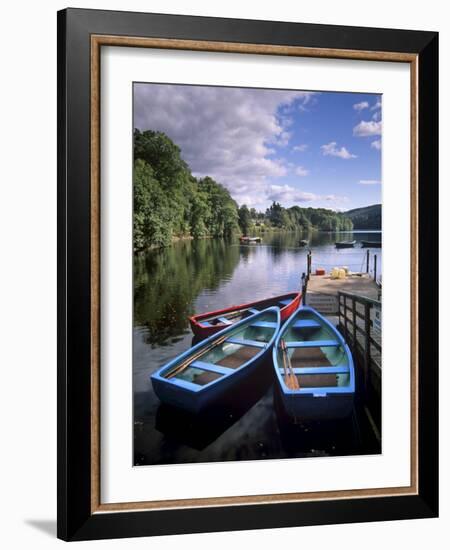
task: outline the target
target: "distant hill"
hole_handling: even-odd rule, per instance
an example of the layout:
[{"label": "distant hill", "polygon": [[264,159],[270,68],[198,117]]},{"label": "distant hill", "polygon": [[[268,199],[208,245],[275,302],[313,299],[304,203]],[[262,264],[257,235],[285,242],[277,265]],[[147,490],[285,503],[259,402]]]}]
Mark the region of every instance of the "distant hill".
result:
[{"label": "distant hill", "polygon": [[381,219],[382,221],[381,212],[381,204],[377,204],[369,206],[360,208],[353,209],[342,213],[347,217],[351,219],[356,230],[366,229],[371,230],[381,230]]}]

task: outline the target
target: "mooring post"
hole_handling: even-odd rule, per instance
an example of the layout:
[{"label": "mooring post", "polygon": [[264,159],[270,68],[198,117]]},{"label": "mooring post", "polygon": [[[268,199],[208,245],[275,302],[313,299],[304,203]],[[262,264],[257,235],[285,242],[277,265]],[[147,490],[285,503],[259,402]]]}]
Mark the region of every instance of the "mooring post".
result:
[{"label": "mooring post", "polygon": [[312,254],[311,250],[308,251],[307,260],[307,278],[308,282],[311,274],[311,258]]},{"label": "mooring post", "polygon": [[303,305],[306,305],[306,301],[307,285],[307,280],[304,272],[303,271],[301,279],[302,285],[302,301]]},{"label": "mooring post", "polygon": [[377,256],[375,253],[374,258],[374,280],[376,283],[377,277]]},{"label": "mooring post", "polygon": [[368,249],[366,253],[366,272],[368,275],[369,271],[370,255],[370,250]]}]

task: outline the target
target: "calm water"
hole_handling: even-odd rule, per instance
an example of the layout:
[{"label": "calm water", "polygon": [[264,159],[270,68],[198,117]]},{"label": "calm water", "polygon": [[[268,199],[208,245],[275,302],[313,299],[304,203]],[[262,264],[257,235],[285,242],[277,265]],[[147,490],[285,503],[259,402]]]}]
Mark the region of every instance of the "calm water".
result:
[{"label": "calm water", "polygon": [[[134,451],[136,465],[151,464],[272,458],[377,452],[364,439],[355,419],[349,419],[348,425],[328,423],[320,426],[290,426],[278,409],[278,402],[273,390],[270,368],[266,369],[267,375],[251,381],[243,393],[247,398],[212,413],[206,418],[193,418],[163,406],[153,392],[149,378],[151,373],[191,346],[193,337],[187,318],[195,312],[204,312],[285,293],[300,288],[302,273],[306,271],[307,249],[296,246],[301,238],[308,238],[312,254],[312,268],[323,267],[328,271],[335,266],[347,266],[353,271],[366,271],[366,250],[357,245],[352,249],[335,249],[334,242],[345,240],[379,240],[381,234],[374,232],[342,232],[338,234],[317,232],[308,236],[292,233],[266,235],[260,245],[241,245],[236,241],[209,239],[197,241],[181,241],[166,249],[150,252],[136,259],[134,267],[134,346],[133,371],[135,436]],[[373,254],[377,255],[377,274],[381,273],[382,249],[373,249],[369,269],[373,270]]]}]

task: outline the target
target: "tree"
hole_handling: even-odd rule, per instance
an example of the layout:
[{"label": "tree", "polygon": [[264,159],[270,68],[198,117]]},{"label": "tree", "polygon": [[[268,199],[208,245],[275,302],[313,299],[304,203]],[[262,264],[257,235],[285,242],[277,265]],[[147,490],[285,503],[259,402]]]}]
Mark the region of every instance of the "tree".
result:
[{"label": "tree", "polygon": [[251,224],[251,216],[250,211],[246,205],[245,204],[240,207],[238,211],[239,225],[243,234],[245,235],[247,234]]},{"label": "tree", "polygon": [[283,207],[279,203],[274,201],[270,207],[266,211],[266,216],[269,220],[272,226],[280,228],[284,227],[283,226],[283,222],[285,221],[283,218]]},{"label": "tree", "polygon": [[157,180],[155,179],[153,170],[145,161],[138,159],[135,164],[134,171],[134,247],[136,251],[151,246],[166,246],[170,243],[172,235],[172,215],[170,205],[166,195],[161,189]]}]

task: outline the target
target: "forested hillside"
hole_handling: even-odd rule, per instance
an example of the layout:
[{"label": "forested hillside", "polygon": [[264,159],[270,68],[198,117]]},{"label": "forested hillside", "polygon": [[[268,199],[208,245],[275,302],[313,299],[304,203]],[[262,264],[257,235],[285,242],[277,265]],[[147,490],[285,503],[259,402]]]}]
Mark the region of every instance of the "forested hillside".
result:
[{"label": "forested hillside", "polygon": [[350,218],[353,223],[354,229],[381,230],[382,224],[382,209],[381,204],[377,204],[366,207],[350,210],[344,213],[346,217]]}]

